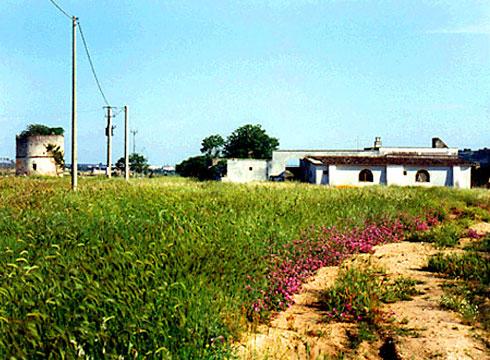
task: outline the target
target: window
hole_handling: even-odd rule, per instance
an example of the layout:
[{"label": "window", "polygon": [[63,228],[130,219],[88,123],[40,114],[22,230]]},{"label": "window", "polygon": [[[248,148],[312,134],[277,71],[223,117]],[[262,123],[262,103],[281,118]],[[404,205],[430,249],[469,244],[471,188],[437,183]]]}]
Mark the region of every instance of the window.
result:
[{"label": "window", "polygon": [[373,182],[373,176],[372,172],[368,169],[363,169],[359,174],[359,182]]},{"label": "window", "polygon": [[327,170],[323,170],[323,175],[328,175],[328,168]]},{"label": "window", "polygon": [[430,182],[430,176],[428,171],[426,170],[420,170],[416,172],[415,181],[418,182]]},{"label": "window", "polygon": [[252,171],[253,169],[253,167],[249,167],[249,171]]},{"label": "window", "polygon": [[403,172],[404,177],[405,176],[407,175],[407,171],[405,169]]},{"label": "window", "polygon": [[33,163],[32,167],[33,165],[33,170],[36,171],[37,169],[37,165],[38,164],[34,163]]}]

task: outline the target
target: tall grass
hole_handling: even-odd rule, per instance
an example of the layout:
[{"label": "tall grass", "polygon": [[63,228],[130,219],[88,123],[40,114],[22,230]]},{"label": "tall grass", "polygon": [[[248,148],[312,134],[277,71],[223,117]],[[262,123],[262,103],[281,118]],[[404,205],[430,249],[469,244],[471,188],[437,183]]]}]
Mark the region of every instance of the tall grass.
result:
[{"label": "tall grass", "polygon": [[36,358],[90,356],[94,358],[113,357],[205,358],[226,356],[228,340],[237,336],[246,324],[247,307],[255,300],[254,294],[245,288],[251,278],[258,279],[257,291],[268,289],[267,277],[272,257],[312,225],[348,229],[370,222],[396,220],[401,214],[415,216],[438,212],[441,216],[452,207],[462,207],[469,202],[490,204],[484,192],[430,189],[372,188],[339,190],[303,185],[240,186],[220,183],[198,183],[176,179],[143,180],[128,184],[121,181],[82,180],[79,193],[70,192],[68,180],[2,178],[0,182],[0,358]]}]

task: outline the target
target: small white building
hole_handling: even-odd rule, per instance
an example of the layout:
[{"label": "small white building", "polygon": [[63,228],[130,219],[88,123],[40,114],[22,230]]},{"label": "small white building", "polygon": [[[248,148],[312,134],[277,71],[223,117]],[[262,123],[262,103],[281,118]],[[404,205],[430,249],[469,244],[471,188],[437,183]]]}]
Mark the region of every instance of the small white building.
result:
[{"label": "small white building", "polygon": [[222,181],[229,182],[245,183],[255,181],[264,181],[268,180],[268,160],[254,159],[227,159],[227,175],[221,179]]}]

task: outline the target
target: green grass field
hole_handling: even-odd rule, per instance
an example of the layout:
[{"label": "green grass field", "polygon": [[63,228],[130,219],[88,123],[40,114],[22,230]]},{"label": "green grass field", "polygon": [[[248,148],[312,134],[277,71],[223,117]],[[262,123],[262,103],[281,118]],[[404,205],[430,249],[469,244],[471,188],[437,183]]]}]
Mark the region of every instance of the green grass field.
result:
[{"label": "green grass field", "polygon": [[344,230],[383,220],[394,220],[402,216],[424,216],[430,212],[443,218],[454,209],[461,211],[477,206],[490,207],[489,191],[460,191],[443,188],[428,189],[380,187],[357,189],[332,189],[301,184],[236,185],[219,183],[198,183],[177,178],[137,180],[127,184],[120,180],[82,179],[78,193],[69,192],[69,179],[34,179],[0,178],[0,358],[73,358],[77,356],[139,358],[216,358],[229,356],[229,345],[247,326],[247,310],[256,295],[245,288],[252,281],[257,291],[268,288],[267,277],[275,254],[297,238],[315,235],[315,230],[323,226],[334,226]]}]

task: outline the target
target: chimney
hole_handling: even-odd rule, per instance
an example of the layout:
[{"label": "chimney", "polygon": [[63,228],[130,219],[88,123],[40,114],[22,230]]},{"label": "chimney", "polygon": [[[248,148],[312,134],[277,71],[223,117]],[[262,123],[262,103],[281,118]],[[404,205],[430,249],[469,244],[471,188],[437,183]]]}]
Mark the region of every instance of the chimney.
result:
[{"label": "chimney", "polygon": [[374,147],[375,149],[379,149],[382,146],[381,137],[377,136],[378,137],[375,137]]},{"label": "chimney", "polygon": [[432,140],[432,148],[448,148],[448,147],[441,139],[437,137],[433,137]]}]

